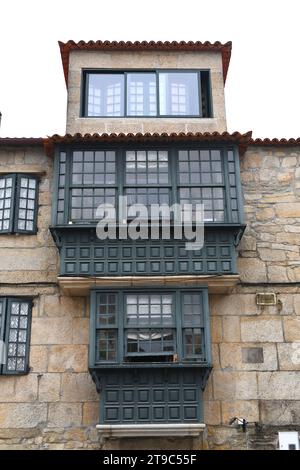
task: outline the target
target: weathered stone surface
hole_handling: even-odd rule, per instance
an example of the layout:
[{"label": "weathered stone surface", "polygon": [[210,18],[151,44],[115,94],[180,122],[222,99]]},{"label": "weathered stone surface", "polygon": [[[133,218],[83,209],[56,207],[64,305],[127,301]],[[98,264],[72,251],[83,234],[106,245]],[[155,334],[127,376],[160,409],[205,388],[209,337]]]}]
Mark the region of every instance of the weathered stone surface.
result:
[{"label": "weathered stone surface", "polygon": [[31,367],[33,372],[37,372],[39,373],[46,372],[48,363],[48,350],[47,346],[39,346],[31,345],[30,350],[30,358],[29,362],[30,366]]},{"label": "weathered stone surface", "polygon": [[32,402],[37,399],[38,389],[38,379],[37,374],[31,374],[26,375],[17,377],[15,387],[15,394],[12,401],[21,402]]},{"label": "weathered stone surface", "polygon": [[278,217],[289,218],[299,218],[300,216],[300,203],[298,202],[296,203],[279,203],[275,205],[276,214]]},{"label": "weathered stone surface", "polygon": [[226,316],[232,315],[236,316],[251,315],[257,315],[261,313],[258,307],[255,302],[255,294],[237,294],[223,295],[210,295],[210,312],[213,317],[215,315]]},{"label": "weathered stone surface", "polygon": [[254,422],[259,421],[259,408],[257,400],[246,400],[248,401],[240,400],[236,400],[232,401],[222,401],[222,424],[229,424],[230,419],[234,417],[240,417],[244,418],[249,422]]},{"label": "weathered stone surface", "polygon": [[239,342],[240,340],[240,317],[238,316],[225,316],[222,318],[223,322],[223,342]]},{"label": "weathered stone surface", "polygon": [[300,341],[300,318],[295,318],[285,317],[283,320],[284,330],[284,334],[285,340],[289,342],[292,341]]},{"label": "weathered stone surface", "polygon": [[292,343],[282,343],[277,344],[278,356],[279,362],[279,366],[280,370],[300,370],[300,340]]},{"label": "weathered stone surface", "polygon": [[214,398],[218,400],[251,399],[257,399],[257,393],[256,372],[242,372],[220,371],[215,371],[213,374],[214,394]]},{"label": "weathered stone surface", "polygon": [[299,425],[300,421],[300,401],[280,400],[262,400],[261,403],[261,421],[268,425],[280,426],[281,425],[290,425],[295,424]]},{"label": "weathered stone surface", "polygon": [[204,405],[204,420],[205,424],[210,425],[219,425],[221,422],[221,414],[220,403],[221,402],[213,400],[215,401],[210,401],[204,402],[203,407]]},{"label": "weathered stone surface", "polygon": [[0,402],[4,402],[11,401],[14,394],[15,378],[14,376],[8,376],[8,377],[0,375]]},{"label": "weathered stone surface", "polygon": [[64,373],[62,380],[62,401],[69,402],[79,402],[97,401],[99,398],[95,385],[93,382],[89,373],[78,373],[74,374],[70,373]]},{"label": "weathered stone surface", "polygon": [[250,344],[230,343],[226,344],[220,344],[220,359],[221,367],[224,368],[234,370],[278,370],[277,355],[276,346],[268,343],[261,345],[263,349],[263,362],[251,363],[247,363],[243,361],[243,348],[252,348],[257,347],[255,343]]},{"label": "weathered stone surface", "polygon": [[82,404],[78,403],[49,403],[48,427],[60,427],[65,428],[71,426],[77,426],[82,424]]},{"label": "weathered stone surface", "polygon": [[290,400],[299,400],[300,392],[300,375],[296,372],[290,372],[283,371],[279,372],[258,372],[258,396],[260,399],[275,400],[285,399]]},{"label": "weathered stone surface", "polygon": [[32,325],[31,342],[33,345],[66,344],[70,344],[72,341],[72,320],[70,317],[62,318],[57,318],[39,317],[32,319]]},{"label": "weathered stone surface", "polygon": [[89,343],[89,318],[73,318],[73,333],[72,342],[73,344],[77,344],[88,345]]},{"label": "weathered stone surface", "polygon": [[222,341],[222,319],[221,317],[213,316],[215,317],[211,317],[211,339],[212,343],[218,343]]},{"label": "weathered stone surface", "polygon": [[30,404],[26,403],[7,403],[5,404],[0,404],[0,428],[31,428],[42,424],[46,422],[47,418],[47,404],[38,404],[34,403]]},{"label": "weathered stone surface", "polygon": [[83,423],[81,424],[88,426],[99,424],[99,401],[95,401],[97,402],[88,402],[83,404]]},{"label": "weathered stone surface", "polygon": [[61,345],[50,347],[49,352],[49,361],[48,372],[63,372],[67,371],[72,372],[86,372],[88,365],[88,351],[87,346],[81,345]]},{"label": "weathered stone surface", "polygon": [[240,273],[241,277],[244,282],[265,282],[267,279],[266,270],[266,266],[264,262],[258,259],[238,258],[238,272]]},{"label": "weathered stone surface", "polygon": [[243,347],[241,348],[242,356],[242,363],[247,364],[259,364],[264,363],[264,349],[261,347]]},{"label": "weathered stone surface", "polygon": [[38,393],[39,401],[44,402],[55,402],[60,400],[61,375],[61,374],[48,373],[46,374],[42,374],[39,380],[39,388]]},{"label": "weathered stone surface", "polygon": [[243,342],[283,342],[283,336],[281,318],[272,317],[266,318],[267,317],[259,318],[241,318],[241,337]]}]

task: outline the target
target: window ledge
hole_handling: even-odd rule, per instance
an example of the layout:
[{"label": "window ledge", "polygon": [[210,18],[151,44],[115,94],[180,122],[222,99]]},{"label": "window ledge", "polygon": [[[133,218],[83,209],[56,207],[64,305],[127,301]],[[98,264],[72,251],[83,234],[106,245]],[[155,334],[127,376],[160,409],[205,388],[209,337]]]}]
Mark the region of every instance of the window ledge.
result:
[{"label": "window ledge", "polygon": [[68,277],[58,276],[58,282],[63,291],[66,295],[77,296],[83,296],[88,295],[91,289],[97,287],[139,287],[147,286],[148,287],[171,287],[175,285],[202,286],[208,286],[210,294],[229,294],[239,281],[239,275],[174,275],[172,276],[137,276],[93,277]]},{"label": "window ledge", "polygon": [[163,436],[174,437],[178,436],[181,437],[197,437],[204,432],[206,425],[202,423],[183,423],[176,424],[170,423],[168,424],[139,424],[117,425],[97,425],[96,427],[102,437],[111,438],[115,437],[118,438],[141,437],[159,437]]}]

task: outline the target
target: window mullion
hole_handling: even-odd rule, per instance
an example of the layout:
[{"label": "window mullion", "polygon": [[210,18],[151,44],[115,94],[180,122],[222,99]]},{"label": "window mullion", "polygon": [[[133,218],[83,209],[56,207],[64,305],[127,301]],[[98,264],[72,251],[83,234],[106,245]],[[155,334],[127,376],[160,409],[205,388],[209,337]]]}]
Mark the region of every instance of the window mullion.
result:
[{"label": "window mullion", "polygon": [[225,188],[224,187],[225,193],[225,222],[229,223],[232,222],[231,199],[230,201],[230,189],[229,174],[228,167],[227,150],[226,152],[224,148],[223,150],[222,148],[221,153],[223,164],[223,169]]}]

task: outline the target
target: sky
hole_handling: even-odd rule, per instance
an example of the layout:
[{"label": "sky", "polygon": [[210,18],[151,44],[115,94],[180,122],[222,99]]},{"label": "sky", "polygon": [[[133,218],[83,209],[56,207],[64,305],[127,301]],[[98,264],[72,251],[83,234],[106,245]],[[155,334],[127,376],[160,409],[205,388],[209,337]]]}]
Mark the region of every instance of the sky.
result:
[{"label": "sky", "polygon": [[246,132],[252,129],[254,137],[300,138],[300,0],[80,0],[0,0],[0,110],[3,116],[0,131],[0,137],[42,137],[56,133],[64,134],[66,117],[66,91],[59,49],[57,41],[78,40],[139,40],[232,41],[233,48],[225,90],[228,132]]}]

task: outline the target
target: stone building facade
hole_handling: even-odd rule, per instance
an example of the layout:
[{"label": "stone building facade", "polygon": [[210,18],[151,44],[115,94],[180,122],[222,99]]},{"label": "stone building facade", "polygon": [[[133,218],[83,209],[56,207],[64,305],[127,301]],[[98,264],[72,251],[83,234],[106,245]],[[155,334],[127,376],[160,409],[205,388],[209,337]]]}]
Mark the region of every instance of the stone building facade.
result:
[{"label": "stone building facade", "polygon": [[[29,369],[14,374],[2,365],[0,377],[0,449],[176,449],[179,445],[187,449],[277,449],[279,431],[300,431],[300,256],[299,251],[300,223],[300,140],[252,140],[250,134],[227,134],[226,129],[224,85],[230,57],[231,44],[171,43],[75,43],[60,44],[68,92],[67,135],[44,138],[0,138],[0,178],[12,175],[27,175],[38,180],[37,232],[32,234],[11,230],[0,235],[0,300],[3,299],[2,328],[7,330],[9,301],[31,299],[32,314],[28,336]],[[181,148],[216,148],[229,146],[239,151],[240,173],[236,171],[242,185],[244,221],[230,224],[235,236],[236,254],[228,261],[233,263],[228,273],[189,270],[184,272],[149,272],[139,275],[134,271],[97,274],[90,269],[84,276],[84,265],[94,262],[82,253],[94,240],[86,227],[63,223],[55,218],[60,187],[57,178],[58,153],[90,151],[104,145],[106,149],[141,145],[167,147],[180,141]],[[202,380],[196,400],[201,400],[200,421],[190,420],[193,424],[201,424],[194,433],[188,430],[189,418],[144,421],[137,437],[121,437],[120,428],[125,422],[118,422],[119,434],[103,430],[108,421],[102,417],[106,404],[100,396],[107,396],[112,370],[124,375],[124,381],[114,387],[119,391],[130,391],[124,370],[129,364],[94,365],[92,347],[95,324],[89,320],[94,307],[89,290],[107,288],[109,292],[125,289],[129,292],[163,287],[167,289],[202,289],[207,292],[209,305],[210,337],[206,336],[207,359],[193,368]],[[153,70],[205,70],[210,72],[211,117],[115,117],[85,116],[80,110],[82,103],[82,70],[138,71]],[[165,374],[159,383],[154,362],[149,369],[133,364],[145,377],[151,373],[161,389],[147,382],[155,390],[170,390],[174,385],[174,374],[183,374],[183,395],[187,393],[184,380],[192,380],[189,367],[183,362],[168,375],[172,364],[165,362],[161,368]],[[257,294],[275,294],[273,305],[257,305]],[[79,229],[81,240],[88,234],[89,241],[77,246],[71,237]],[[158,434],[166,422],[168,426],[159,438],[148,432],[154,423]],[[246,418],[246,430],[230,420],[235,417]],[[132,371],[133,386],[142,391],[139,381]],[[215,260],[212,256],[205,263],[223,261],[219,250]],[[137,399],[132,407],[139,409],[144,400]],[[78,251],[76,256],[67,254],[70,248]],[[219,233],[229,230],[220,224]],[[187,425],[180,435],[180,424]],[[178,407],[186,405],[184,397]],[[101,403],[99,422],[99,390]],[[130,428],[140,423],[136,419]],[[237,269],[233,266],[236,255]],[[64,193],[63,201],[70,197]],[[117,405],[125,409],[123,402]],[[75,265],[74,271],[67,273]]]}]

